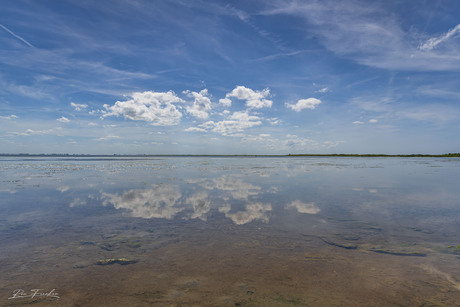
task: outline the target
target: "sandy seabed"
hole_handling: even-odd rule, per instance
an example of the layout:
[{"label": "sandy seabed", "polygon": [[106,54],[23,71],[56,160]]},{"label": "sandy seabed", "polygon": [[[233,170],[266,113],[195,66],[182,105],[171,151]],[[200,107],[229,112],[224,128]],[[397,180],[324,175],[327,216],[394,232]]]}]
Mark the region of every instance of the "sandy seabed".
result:
[{"label": "sandy seabed", "polygon": [[[10,247],[1,257],[2,268],[0,295],[2,306],[20,306],[24,305],[43,306],[460,306],[460,284],[456,278],[460,273],[459,258],[454,254],[428,254],[422,257],[418,256],[383,254],[360,248],[327,244],[320,236],[303,234],[288,235],[282,231],[264,229],[264,223],[254,223],[243,227],[230,224],[202,224],[198,222],[174,227],[166,222],[152,231],[147,222],[131,224],[119,220],[101,229],[84,224],[65,227],[51,233],[36,225],[35,235],[18,241],[18,231],[12,236],[3,238],[1,244]],[[10,298],[16,289],[23,289],[26,294],[33,289],[53,290],[59,297]],[[102,265],[97,262],[106,259],[137,260],[130,264],[114,263]]]}]

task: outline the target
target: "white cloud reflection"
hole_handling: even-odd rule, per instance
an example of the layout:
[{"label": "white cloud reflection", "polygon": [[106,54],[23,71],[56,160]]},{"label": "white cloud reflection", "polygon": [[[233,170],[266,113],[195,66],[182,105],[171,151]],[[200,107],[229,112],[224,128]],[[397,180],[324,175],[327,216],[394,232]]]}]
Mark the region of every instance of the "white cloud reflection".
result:
[{"label": "white cloud reflection", "polygon": [[184,210],[184,207],[176,206],[182,195],[177,186],[171,185],[162,185],[149,189],[135,190],[135,189],[127,191],[120,195],[116,194],[103,193],[103,204],[106,205],[110,203],[117,209],[127,209],[133,217],[150,218],[160,218],[171,219],[178,213]]},{"label": "white cloud reflection", "polygon": [[209,194],[205,191],[200,191],[187,198],[186,203],[192,204],[193,206],[193,212],[190,216],[191,219],[197,218],[202,220],[205,221],[207,220],[207,216],[210,211],[211,207],[211,201],[209,198]]},{"label": "white cloud reflection", "polygon": [[75,198],[70,204],[69,206],[72,208],[74,207],[86,205],[87,203],[87,201],[85,200],[83,200],[79,198]]},{"label": "white cloud reflection", "polygon": [[224,195],[230,196],[235,199],[243,200],[247,200],[251,196],[255,196],[262,192],[261,187],[253,185],[238,178],[234,176],[221,176],[223,177],[216,178],[209,182],[204,183],[202,186],[210,190],[217,189],[225,192]]},{"label": "white cloud reflection", "polygon": [[248,223],[255,220],[260,220],[266,223],[269,221],[269,217],[267,213],[272,210],[271,204],[265,204],[258,202],[256,203],[251,203],[246,205],[244,211],[238,211],[231,214],[231,209],[230,205],[219,208],[219,211],[225,214],[226,217],[231,219],[235,224],[240,225]]},{"label": "white cloud reflection", "polygon": [[63,193],[69,190],[71,188],[68,186],[62,186],[55,188],[62,193]]},{"label": "white cloud reflection", "polygon": [[296,209],[299,213],[316,214],[322,209],[318,208],[314,202],[305,203],[300,201],[301,200],[296,200],[285,206],[286,209],[292,208],[296,208]]},{"label": "white cloud reflection", "polygon": [[[131,216],[143,218],[158,218],[171,219],[178,217],[185,219],[198,219],[205,221],[212,212],[220,212],[239,226],[256,220],[268,223],[270,218],[270,213],[273,209],[271,204],[260,200],[279,191],[272,187],[265,190],[261,187],[247,182],[236,176],[222,176],[217,178],[188,181],[187,189],[192,188],[193,193],[181,191],[181,188],[177,185],[159,184],[146,189],[134,189],[119,193],[102,193],[101,198],[104,206],[111,204],[117,209],[127,210]],[[299,213],[317,214],[320,210],[314,203],[304,203],[297,200],[285,206],[284,209],[295,207]]]}]

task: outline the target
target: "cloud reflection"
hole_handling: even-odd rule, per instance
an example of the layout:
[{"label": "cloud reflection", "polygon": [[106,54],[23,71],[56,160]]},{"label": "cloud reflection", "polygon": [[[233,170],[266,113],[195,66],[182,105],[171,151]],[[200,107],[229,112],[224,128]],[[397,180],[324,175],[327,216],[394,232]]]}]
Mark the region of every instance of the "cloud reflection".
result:
[{"label": "cloud reflection", "polygon": [[190,216],[190,219],[198,218],[204,221],[208,220],[207,219],[207,216],[210,211],[211,207],[211,202],[209,198],[209,194],[205,191],[200,191],[187,198],[186,203],[192,204],[193,206],[193,212]]},{"label": "cloud reflection", "polygon": [[296,200],[285,206],[286,209],[291,208],[296,208],[296,209],[299,213],[316,214],[322,209],[318,208],[314,202],[304,203],[299,200]]},{"label": "cloud reflection", "polygon": [[202,186],[207,189],[211,190],[216,189],[225,192],[230,196],[235,199],[246,200],[251,196],[255,196],[262,192],[261,187],[251,184],[240,179],[235,176],[221,176],[223,177],[216,178],[209,182],[205,182]]},{"label": "cloud reflection", "polygon": [[272,210],[272,206],[269,204],[265,204],[258,202],[257,203],[247,204],[245,207],[246,211],[238,211],[234,213],[230,213],[231,209],[230,205],[219,208],[219,211],[225,214],[226,217],[231,219],[234,223],[240,225],[248,223],[255,220],[260,220],[268,224],[269,218],[267,213]]},{"label": "cloud reflection", "polygon": [[[205,221],[212,212],[220,212],[239,226],[256,220],[268,223],[272,209],[272,205],[260,200],[279,191],[275,188],[263,189],[259,186],[247,182],[235,176],[222,176],[217,178],[192,181],[187,182],[187,186],[182,188],[177,185],[159,184],[146,189],[134,189],[121,193],[102,193],[101,198],[104,206],[111,204],[117,209],[127,210],[131,216],[145,218],[158,218],[171,219],[177,216],[184,219],[198,219]],[[321,210],[312,202],[306,203],[296,200],[284,206],[285,209],[294,208],[300,213],[316,214]]]},{"label": "cloud reflection", "polygon": [[117,209],[128,209],[133,217],[150,218],[160,218],[171,219],[178,213],[184,210],[184,207],[176,206],[182,195],[177,186],[171,185],[161,185],[150,189],[134,190],[136,189],[130,190],[120,195],[116,194],[102,193],[103,205],[106,205],[110,203]]}]

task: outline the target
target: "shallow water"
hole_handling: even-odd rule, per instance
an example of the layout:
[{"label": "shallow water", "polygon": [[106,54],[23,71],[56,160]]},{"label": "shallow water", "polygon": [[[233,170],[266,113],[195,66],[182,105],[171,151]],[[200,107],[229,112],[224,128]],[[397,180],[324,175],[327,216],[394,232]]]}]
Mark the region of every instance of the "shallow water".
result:
[{"label": "shallow water", "polygon": [[5,306],[180,306],[460,306],[460,191],[458,187],[460,158],[427,158],[291,157],[269,158],[179,157],[100,158],[0,157],[0,305]]}]

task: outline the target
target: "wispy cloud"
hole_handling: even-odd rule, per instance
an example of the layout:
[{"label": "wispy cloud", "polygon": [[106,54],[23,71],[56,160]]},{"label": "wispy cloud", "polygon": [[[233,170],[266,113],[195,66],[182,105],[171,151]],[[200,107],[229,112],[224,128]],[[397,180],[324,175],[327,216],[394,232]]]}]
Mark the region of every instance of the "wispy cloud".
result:
[{"label": "wispy cloud", "polygon": [[436,47],[440,44],[459,34],[460,32],[460,24],[457,25],[457,26],[450,30],[446,33],[442,35],[428,39],[425,43],[421,44],[419,47],[420,50],[431,50]]},{"label": "wispy cloud", "polygon": [[75,109],[73,110],[80,111],[81,111],[87,108],[89,106],[86,104],[79,104],[72,102],[69,104]]},{"label": "wispy cloud", "polygon": [[35,47],[29,42],[20,36],[16,34],[5,26],[1,24],[0,25],[1,29],[2,28],[13,36],[21,41],[30,47],[34,48],[32,47]]},{"label": "wispy cloud", "polygon": [[297,51],[287,52],[273,54],[255,59],[250,60],[250,61],[257,62],[261,62],[274,60],[280,58],[289,57],[301,54],[302,53],[306,51],[302,51],[298,50]]},{"label": "wispy cloud", "polygon": [[186,132],[207,132],[207,130],[203,128],[195,127],[190,127],[183,130]]},{"label": "wispy cloud", "polygon": [[309,25],[304,29],[310,36],[315,35],[325,47],[339,56],[351,59],[361,64],[384,69],[418,71],[455,71],[460,70],[460,56],[455,46],[442,52],[432,52],[434,47],[458,34],[460,27],[458,26],[439,37],[435,37],[420,45],[421,32],[414,28],[406,30],[396,16],[390,12],[378,2],[372,2],[356,0],[352,1],[327,0],[323,1],[302,1],[281,0],[271,2],[268,8],[261,13],[267,15],[289,15],[303,18]]},{"label": "wispy cloud", "polygon": [[104,141],[112,140],[117,139],[121,139],[121,137],[116,135],[111,134],[107,135],[108,136],[98,138],[97,140]]},{"label": "wispy cloud", "polygon": [[265,119],[271,124],[269,125],[278,125],[282,123],[282,120],[278,119],[280,118],[274,117],[273,118],[269,118]]},{"label": "wispy cloud", "polygon": [[330,90],[326,87],[320,89],[314,92],[318,93],[325,93],[329,91]]},{"label": "wispy cloud", "polygon": [[244,131],[245,129],[260,125],[262,124],[261,118],[257,116],[250,115],[246,112],[235,112],[224,120],[215,122],[213,121],[209,121],[198,126],[201,127],[200,128],[218,133],[222,135],[231,135],[242,136],[238,134]]},{"label": "wispy cloud", "polygon": [[18,84],[13,82],[9,80],[4,80],[4,78],[0,76],[0,92],[7,92],[13,94],[19,95],[24,97],[36,99],[43,99],[54,100],[53,96],[45,91],[37,84],[31,85],[33,86]]},{"label": "wispy cloud", "polygon": [[0,119],[12,120],[20,118],[18,116],[14,115],[10,115],[8,116],[0,116]]},{"label": "wispy cloud", "polygon": [[60,118],[56,120],[62,123],[69,123],[70,121],[69,119],[63,116]]},{"label": "wispy cloud", "polygon": [[381,97],[377,98],[373,96],[367,96],[365,97],[355,97],[351,99],[351,103],[366,111],[377,112],[389,112],[392,108],[392,106],[393,102],[391,98],[387,97]]},{"label": "wispy cloud", "polygon": [[279,37],[273,34],[267,30],[259,26],[254,22],[249,14],[232,6],[228,4],[225,7],[225,11],[229,14],[233,15],[239,18],[243,22],[250,27],[257,33],[264,38],[270,42],[278,49],[285,52],[289,52],[285,46],[285,42]]},{"label": "wispy cloud", "polygon": [[455,108],[449,106],[438,104],[431,104],[433,105],[416,106],[402,110],[396,111],[396,116],[406,119],[436,123],[445,123],[449,121],[457,120],[459,118],[460,114],[459,110]]},{"label": "wispy cloud", "polygon": [[41,135],[45,135],[53,133],[53,130],[50,129],[46,130],[39,130],[27,129],[23,132],[14,132],[10,133],[13,135],[20,136],[24,136]]},{"label": "wispy cloud", "polygon": [[285,149],[290,151],[291,153],[294,151],[298,152],[313,151],[322,151],[331,149],[336,147],[345,142],[340,140],[338,141],[332,141],[328,140],[324,141],[319,141],[314,139],[302,137],[295,135],[291,134],[287,134],[284,139],[283,145]]},{"label": "wispy cloud", "polygon": [[292,149],[293,150],[301,150],[310,149],[314,148],[314,149],[318,148],[319,144],[314,140],[297,136],[297,135],[288,134],[287,136],[286,134],[286,140],[284,141],[284,145],[288,148]]}]

